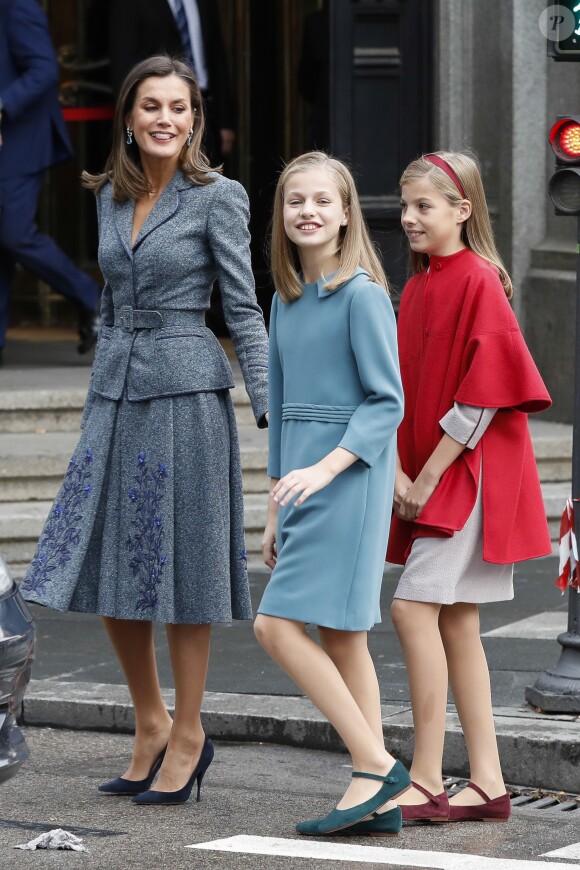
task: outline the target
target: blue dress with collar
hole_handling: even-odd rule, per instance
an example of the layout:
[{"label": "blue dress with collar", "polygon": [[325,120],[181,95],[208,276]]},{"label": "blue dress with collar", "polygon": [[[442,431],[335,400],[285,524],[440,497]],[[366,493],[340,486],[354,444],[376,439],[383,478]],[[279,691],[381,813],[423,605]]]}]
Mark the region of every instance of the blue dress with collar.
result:
[{"label": "blue dress with collar", "polygon": [[295,469],[313,465],[339,445],[358,456],[358,460],[298,508],[291,503],[279,509],[277,542],[278,560],[259,607],[260,613],[343,630],[366,630],[381,621],[379,599],[391,515],[396,451],[396,431],[403,415],[403,396],[398,363],[395,316],[385,289],[371,282],[366,272],[359,268],[351,279],[329,294],[324,288],[324,280],[304,285],[301,298],[285,304],[276,295],[272,304],[269,353],[269,476],[278,478]]}]

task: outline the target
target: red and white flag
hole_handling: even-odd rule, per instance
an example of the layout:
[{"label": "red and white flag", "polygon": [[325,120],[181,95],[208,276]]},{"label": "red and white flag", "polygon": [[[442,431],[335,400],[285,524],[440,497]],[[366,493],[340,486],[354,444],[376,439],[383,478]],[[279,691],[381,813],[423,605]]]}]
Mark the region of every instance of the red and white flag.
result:
[{"label": "red and white flag", "polygon": [[580,592],[580,573],[578,567],[578,553],[577,542],[574,530],[574,507],[571,497],[567,502],[561,519],[559,551],[559,569],[560,573],[555,584],[564,593],[567,587],[571,586]]}]

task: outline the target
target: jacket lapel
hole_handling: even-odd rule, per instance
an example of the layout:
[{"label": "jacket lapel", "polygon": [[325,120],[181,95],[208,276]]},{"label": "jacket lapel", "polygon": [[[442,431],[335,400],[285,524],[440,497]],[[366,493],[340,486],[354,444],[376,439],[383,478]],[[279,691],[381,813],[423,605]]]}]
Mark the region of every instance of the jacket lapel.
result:
[{"label": "jacket lapel", "polygon": [[170,219],[178,209],[179,205],[179,199],[180,190],[192,186],[178,169],[164,190],[145,221],[139,233],[134,246],[133,251],[135,253],[146,237]]},{"label": "jacket lapel", "polygon": [[115,225],[123,247],[128,257],[132,260],[135,253],[141,244],[148,235],[172,217],[179,208],[179,192],[192,186],[182,173],[178,170],[164,190],[146,219],[138,235],[134,247],[131,243],[135,201],[131,200],[121,203],[115,203],[113,208]]}]

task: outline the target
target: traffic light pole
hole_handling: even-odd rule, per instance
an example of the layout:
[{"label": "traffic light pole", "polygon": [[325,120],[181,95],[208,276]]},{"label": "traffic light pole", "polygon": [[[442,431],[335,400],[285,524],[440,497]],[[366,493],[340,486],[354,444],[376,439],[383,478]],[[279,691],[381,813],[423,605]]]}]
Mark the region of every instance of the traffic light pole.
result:
[{"label": "traffic light pole", "polygon": [[[567,631],[559,635],[557,639],[562,648],[560,658],[553,669],[542,674],[533,686],[526,688],[525,696],[527,701],[536,707],[549,712],[580,713],[580,592],[570,586],[568,593],[568,620]],[[572,495],[574,506],[574,528],[577,542],[580,542],[580,217],[577,223],[576,274],[576,322],[575,345],[575,373],[572,474]]]}]

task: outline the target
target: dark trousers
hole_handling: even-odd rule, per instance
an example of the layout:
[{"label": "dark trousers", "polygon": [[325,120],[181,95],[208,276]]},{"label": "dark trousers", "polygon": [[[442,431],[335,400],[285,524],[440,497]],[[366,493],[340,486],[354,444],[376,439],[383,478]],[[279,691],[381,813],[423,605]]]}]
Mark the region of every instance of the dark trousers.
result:
[{"label": "dark trousers", "polygon": [[95,308],[100,292],[98,284],[89,276],[79,269],[57,245],[52,238],[40,233],[35,220],[44,172],[29,175],[0,179],[0,348],[4,345],[9,316],[10,297],[15,265],[17,262],[49,285],[55,291],[91,309]]}]

